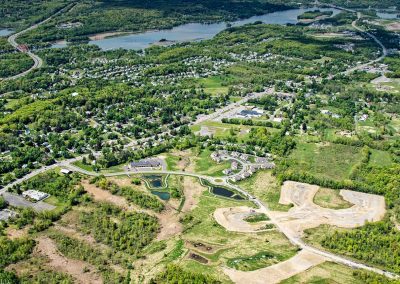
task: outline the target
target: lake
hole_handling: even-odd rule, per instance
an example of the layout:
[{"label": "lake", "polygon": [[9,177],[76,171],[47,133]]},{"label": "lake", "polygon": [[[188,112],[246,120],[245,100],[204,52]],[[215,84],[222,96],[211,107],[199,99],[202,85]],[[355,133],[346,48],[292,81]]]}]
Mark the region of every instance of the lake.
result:
[{"label": "lake", "polygon": [[[204,24],[200,23],[192,23],[181,25],[171,29],[167,30],[148,31],[141,33],[119,36],[99,40],[95,40],[88,42],[98,46],[104,50],[109,50],[121,48],[126,49],[140,50],[149,47],[153,44],[158,43],[163,39],[164,39],[171,43],[175,43],[210,39],[220,32],[227,28],[227,23],[221,22],[223,23]],[[229,23],[233,26],[239,26],[259,21],[268,24],[278,24],[282,25],[287,24],[294,24],[298,23],[297,17],[307,11],[312,11],[316,9],[323,11],[333,11],[333,15],[337,15],[340,11],[333,8],[315,8],[306,8],[292,9],[284,11],[280,11],[252,17]]]},{"label": "lake", "polygon": [[397,19],[397,15],[398,15],[397,13],[393,13],[381,12],[377,11],[377,16],[382,19]]},{"label": "lake", "polygon": [[13,33],[14,31],[10,29],[0,29],[0,34],[1,38],[3,36],[7,36]]}]

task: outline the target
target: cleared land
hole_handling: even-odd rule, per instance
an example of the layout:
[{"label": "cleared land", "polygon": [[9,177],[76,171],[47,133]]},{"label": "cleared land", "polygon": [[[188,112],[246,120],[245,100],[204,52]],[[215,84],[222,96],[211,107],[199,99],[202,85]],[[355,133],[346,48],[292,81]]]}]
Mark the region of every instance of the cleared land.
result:
[{"label": "cleared land", "polygon": [[[38,243],[36,249],[38,253],[46,256],[49,260],[48,265],[56,271],[64,272],[70,275],[79,283],[85,284],[88,283],[98,284],[103,283],[101,276],[95,272],[96,268],[87,263],[82,261],[69,259],[59,253],[54,242],[50,238],[46,237],[42,237],[37,239]],[[89,271],[83,272],[84,269]]]},{"label": "cleared land", "polygon": [[318,186],[302,183],[288,181],[282,186],[281,193],[280,203],[285,204],[292,204],[295,206],[287,212],[271,212],[275,219],[291,234],[296,237],[303,237],[303,230],[316,227],[320,225],[325,224],[346,228],[354,228],[362,225],[367,221],[372,222],[381,220],[385,213],[385,204],[384,197],[376,195],[346,190],[341,190],[340,194],[345,200],[355,205],[350,208],[337,210],[320,207],[313,202],[314,197],[319,188]]},{"label": "cleared land", "polygon": [[229,231],[247,233],[253,233],[262,231],[264,226],[271,221],[263,221],[255,223],[250,223],[245,221],[246,218],[257,213],[262,213],[260,209],[255,209],[244,206],[239,207],[219,208],[214,212],[214,218],[218,223]]},{"label": "cleared land", "polygon": [[230,278],[234,282],[239,284],[243,283],[248,284],[268,284],[279,283],[283,280],[293,276],[310,268],[314,266],[322,263],[327,260],[323,257],[306,251],[301,251],[293,257],[285,261],[279,263],[275,265],[261,269],[253,271],[245,272],[227,268],[224,269],[224,271]]}]

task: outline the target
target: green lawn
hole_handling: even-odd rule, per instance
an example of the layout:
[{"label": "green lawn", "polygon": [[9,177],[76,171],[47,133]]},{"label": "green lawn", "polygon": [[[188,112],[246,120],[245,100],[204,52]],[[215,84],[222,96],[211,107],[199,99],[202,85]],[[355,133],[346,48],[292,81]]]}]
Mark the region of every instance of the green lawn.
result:
[{"label": "green lawn", "polygon": [[212,176],[221,176],[225,175],[221,172],[225,169],[230,168],[230,163],[226,161],[222,162],[218,164],[212,160],[210,156],[212,152],[210,150],[206,149],[207,150],[204,150],[196,157],[195,162],[195,172],[200,174],[204,174]]},{"label": "green lawn", "polygon": [[214,76],[212,77],[204,78],[199,80],[199,85],[204,88],[204,91],[212,95],[223,94],[227,94],[228,92],[228,87],[222,85],[224,79],[220,76]]}]

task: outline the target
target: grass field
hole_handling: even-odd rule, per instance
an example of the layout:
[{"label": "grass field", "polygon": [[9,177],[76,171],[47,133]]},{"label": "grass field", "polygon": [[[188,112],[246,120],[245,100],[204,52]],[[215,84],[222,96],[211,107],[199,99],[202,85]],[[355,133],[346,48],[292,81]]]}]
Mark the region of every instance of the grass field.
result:
[{"label": "grass field", "polygon": [[228,87],[222,85],[224,79],[220,76],[213,76],[215,77],[211,77],[200,79],[199,81],[199,85],[203,88],[205,92],[211,94],[211,95],[224,94],[224,95],[228,93]]},{"label": "grass field", "polygon": [[330,189],[326,188],[320,188],[314,197],[314,203],[324,208],[339,209],[349,208],[354,205],[343,199],[341,195],[339,194],[339,190]]},{"label": "grass field", "polygon": [[392,159],[390,153],[383,151],[372,149],[371,148],[371,153],[369,161],[369,164],[373,166],[390,166],[392,163]]},{"label": "grass field", "polygon": [[293,165],[291,168],[295,171],[306,172],[310,173],[310,174],[331,179],[338,180],[348,179],[350,175],[352,166],[361,161],[362,156],[360,152],[360,148],[345,145],[329,143],[309,143],[299,142],[296,148],[289,157]]},{"label": "grass field", "polygon": [[331,262],[326,262],[307,270],[292,277],[281,282],[281,284],[294,284],[299,283],[322,284],[331,284],[335,283],[346,284],[363,284],[366,283],[352,274],[355,270],[349,267]]},{"label": "grass field", "polygon": [[269,206],[273,210],[286,211],[291,208],[291,206],[279,204],[280,192],[281,189],[277,182],[276,178],[272,175],[271,171],[260,171],[256,173],[256,174],[249,178],[239,182],[238,185],[253,195],[259,198]]},{"label": "grass field", "polygon": [[212,152],[210,150],[206,149],[201,152],[195,159],[195,172],[197,173],[204,174],[212,176],[223,176],[222,170],[229,168],[230,166],[229,162],[225,162],[225,161],[218,164],[212,160],[210,156]]}]

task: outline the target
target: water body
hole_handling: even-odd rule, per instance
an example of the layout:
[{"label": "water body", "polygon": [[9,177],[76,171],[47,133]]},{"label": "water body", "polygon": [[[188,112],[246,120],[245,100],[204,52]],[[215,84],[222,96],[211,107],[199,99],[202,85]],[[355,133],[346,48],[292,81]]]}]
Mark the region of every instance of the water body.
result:
[{"label": "water body", "polygon": [[14,31],[10,29],[0,29],[0,37],[5,36],[7,36],[13,33]]},{"label": "water body", "polygon": [[[161,39],[165,39],[170,43],[184,42],[210,39],[223,30],[227,28],[227,24],[225,23],[204,24],[200,23],[191,23],[187,24],[181,25],[169,30],[148,31],[146,32],[109,38],[88,42],[98,46],[104,50],[110,50],[119,48],[136,50],[145,49],[155,43],[159,43]],[[233,26],[239,26],[260,21],[267,24],[278,24],[282,25],[289,24],[294,24],[298,23],[297,17],[307,11],[312,11],[316,9],[323,11],[333,11],[333,16],[339,13],[340,10],[329,8],[321,8],[316,7],[312,8],[302,8],[270,13],[258,16],[254,16],[247,19],[240,20],[230,23]]]},{"label": "water body", "polygon": [[151,191],[151,193],[157,196],[162,200],[166,201],[170,199],[170,194],[169,192],[159,191],[153,191],[155,190]]},{"label": "water body", "polygon": [[212,193],[219,196],[236,199],[237,200],[244,200],[244,198],[235,192],[228,189],[224,187],[217,186],[213,186],[211,190]]},{"label": "water body", "polygon": [[394,13],[380,12],[378,10],[377,15],[378,17],[382,19],[397,19],[398,17],[397,18],[398,14],[396,13]]},{"label": "water body", "polygon": [[146,175],[144,177],[149,184],[151,188],[162,188],[163,186],[163,176],[159,175]]}]

